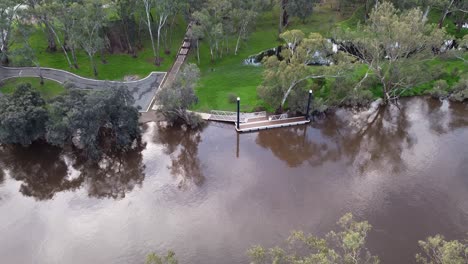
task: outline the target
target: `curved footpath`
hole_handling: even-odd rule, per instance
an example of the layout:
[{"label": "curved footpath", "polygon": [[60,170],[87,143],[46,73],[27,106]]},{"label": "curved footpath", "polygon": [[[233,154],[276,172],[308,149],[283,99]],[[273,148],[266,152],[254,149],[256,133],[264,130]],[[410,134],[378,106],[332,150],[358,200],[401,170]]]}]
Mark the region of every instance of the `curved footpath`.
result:
[{"label": "curved footpath", "polygon": [[[165,78],[166,72],[153,72],[143,79],[135,81],[116,81],[98,80],[85,78],[69,72],[62,70],[47,68],[41,68],[43,78],[61,83],[61,84],[68,83],[72,84],[76,89],[88,89],[92,90],[109,89],[118,86],[125,86],[131,93],[135,99],[135,106],[141,107],[141,112],[147,112],[151,105],[156,92]],[[39,77],[38,69],[34,67],[13,68],[0,66],[0,81],[12,78],[29,77]]]}]

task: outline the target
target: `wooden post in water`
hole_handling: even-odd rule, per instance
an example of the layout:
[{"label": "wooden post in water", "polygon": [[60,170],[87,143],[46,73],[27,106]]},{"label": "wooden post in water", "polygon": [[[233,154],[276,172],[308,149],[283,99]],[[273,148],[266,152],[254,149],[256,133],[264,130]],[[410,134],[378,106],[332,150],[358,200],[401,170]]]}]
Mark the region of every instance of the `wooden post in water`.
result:
[{"label": "wooden post in water", "polygon": [[312,90],[309,90],[309,95],[307,107],[306,118],[307,120],[311,120],[309,118],[310,107],[312,99],[313,94]]},{"label": "wooden post in water", "polygon": [[237,129],[240,129],[240,97],[237,97],[237,124],[236,122]]}]

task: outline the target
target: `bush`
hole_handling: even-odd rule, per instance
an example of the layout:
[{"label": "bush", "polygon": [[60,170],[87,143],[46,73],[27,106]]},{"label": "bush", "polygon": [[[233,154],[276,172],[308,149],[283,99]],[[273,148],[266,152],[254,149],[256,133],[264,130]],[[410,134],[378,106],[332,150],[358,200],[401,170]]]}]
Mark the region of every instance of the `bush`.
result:
[{"label": "bush", "polygon": [[436,99],[439,99],[446,98],[449,96],[450,88],[448,84],[445,80],[438,80],[436,81],[435,81],[432,89],[428,91],[428,94],[432,97]]},{"label": "bush", "polygon": [[232,104],[236,103],[237,101],[237,96],[233,93],[229,93],[228,96],[228,102]]},{"label": "bush", "polygon": [[455,101],[462,102],[466,100],[468,100],[468,78],[463,78],[455,85],[453,89],[453,93],[450,95],[449,99]]}]

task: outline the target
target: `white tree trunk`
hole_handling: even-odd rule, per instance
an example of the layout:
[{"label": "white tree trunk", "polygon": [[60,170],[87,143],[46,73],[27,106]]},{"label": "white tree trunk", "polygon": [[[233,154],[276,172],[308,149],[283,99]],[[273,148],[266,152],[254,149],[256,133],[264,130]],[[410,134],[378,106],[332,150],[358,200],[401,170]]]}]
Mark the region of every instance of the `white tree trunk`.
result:
[{"label": "white tree trunk", "polygon": [[159,64],[160,64],[160,45],[161,31],[165,24],[167,19],[168,15],[164,14],[161,14],[159,20],[157,35],[157,59],[156,63]]},{"label": "white tree trunk", "polygon": [[156,57],[157,55],[154,43],[154,39],[151,27],[151,22],[150,15],[151,9],[150,5],[149,0],[143,0],[144,2],[147,19],[148,30],[149,30],[151,41],[153,52],[154,56]]}]

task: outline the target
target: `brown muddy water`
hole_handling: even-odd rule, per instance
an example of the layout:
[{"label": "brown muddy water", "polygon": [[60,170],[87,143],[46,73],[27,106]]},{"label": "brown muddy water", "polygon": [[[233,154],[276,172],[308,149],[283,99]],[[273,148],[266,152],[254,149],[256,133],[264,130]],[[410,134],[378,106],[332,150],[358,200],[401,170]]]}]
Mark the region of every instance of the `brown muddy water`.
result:
[{"label": "brown muddy water", "polygon": [[53,148],[37,145],[27,149],[0,150],[0,263],[143,263],[147,254],[153,251],[160,253],[170,249],[175,251],[181,263],[249,263],[245,252],[252,245],[261,244],[268,247],[282,244],[292,230],[301,230],[321,235],[336,227],[335,222],[347,212],[352,212],[358,220],[367,220],[374,226],[368,240],[369,249],[380,257],[383,263],[413,263],[418,240],[439,233],[450,239],[461,239],[468,230],[468,106],[417,98],[404,101],[400,111],[393,108],[381,111],[366,124],[356,122],[348,111],[340,111],[324,120],[317,121],[309,126],[273,130],[237,136],[231,125],[211,124],[199,133],[160,129],[153,122],[145,126],[145,149],[103,163],[100,169],[87,168]]}]

